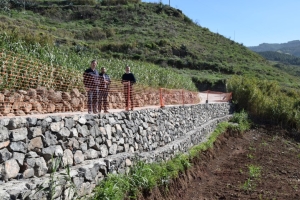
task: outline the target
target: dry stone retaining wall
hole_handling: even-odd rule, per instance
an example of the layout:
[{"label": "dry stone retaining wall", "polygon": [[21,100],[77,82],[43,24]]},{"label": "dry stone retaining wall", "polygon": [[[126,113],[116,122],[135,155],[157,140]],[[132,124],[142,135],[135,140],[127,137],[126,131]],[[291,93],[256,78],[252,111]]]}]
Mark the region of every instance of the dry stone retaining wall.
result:
[{"label": "dry stone retaining wall", "polygon": [[[55,91],[52,89],[48,89],[44,87],[39,87],[35,89],[13,91],[5,90],[0,93],[0,116],[22,116],[36,114],[54,113],[63,112],[69,112],[84,111],[87,107],[87,98],[86,94],[80,93],[78,89],[73,89],[69,92]],[[138,93],[134,94],[134,105],[137,107],[142,107],[146,105],[159,105],[159,91],[154,89],[148,90],[145,89]],[[115,92],[111,91],[108,95],[108,108],[110,109],[125,108],[125,100],[123,92]],[[169,90],[165,97],[165,104],[182,104],[181,91]],[[199,103],[199,98],[197,93],[193,92],[185,91],[184,96],[184,104],[194,104]]]},{"label": "dry stone retaining wall", "polygon": [[37,185],[43,183],[48,180],[52,157],[62,157],[61,169],[57,176],[62,184],[56,187],[55,198],[60,199],[72,199],[73,193],[69,183],[65,182],[62,173],[68,164],[71,168],[71,177],[79,196],[89,195],[95,186],[100,181],[109,173],[124,173],[129,170],[136,157],[149,162],[157,162],[167,160],[179,153],[184,153],[192,146],[204,141],[207,135],[212,132],[218,123],[228,119],[231,109],[231,104],[225,103],[218,104],[205,104],[169,107],[162,109],[148,109],[137,111],[95,115],[76,115],[69,117],[52,116],[42,119],[32,117],[24,118],[0,119],[0,199],[45,199],[45,194],[41,192],[36,193]]}]

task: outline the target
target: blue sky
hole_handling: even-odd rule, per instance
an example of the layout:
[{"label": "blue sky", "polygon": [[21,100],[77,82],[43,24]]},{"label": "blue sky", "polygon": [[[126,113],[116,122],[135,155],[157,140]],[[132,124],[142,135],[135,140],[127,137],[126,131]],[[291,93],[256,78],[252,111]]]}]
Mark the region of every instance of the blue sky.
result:
[{"label": "blue sky", "polygon": [[[217,0],[170,0],[171,6],[178,9],[182,10],[188,17],[197,22],[200,26],[208,28],[213,32],[218,33],[239,43],[242,43],[246,46],[256,46],[262,43],[283,43],[294,40],[300,40],[300,0]],[[141,0],[144,2],[160,2],[160,0]],[[169,0],[162,0],[162,3],[169,4]]]}]

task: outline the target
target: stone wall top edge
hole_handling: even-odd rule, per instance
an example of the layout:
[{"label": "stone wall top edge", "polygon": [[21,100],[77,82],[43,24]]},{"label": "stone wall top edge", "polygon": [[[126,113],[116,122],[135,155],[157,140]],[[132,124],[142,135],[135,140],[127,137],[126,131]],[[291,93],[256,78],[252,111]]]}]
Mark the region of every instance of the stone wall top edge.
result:
[{"label": "stone wall top edge", "polygon": [[161,108],[147,108],[139,110],[131,111],[126,111],[107,113],[109,114],[104,113],[93,115],[85,113],[79,114],[72,114],[62,115],[62,113],[55,115],[55,113],[46,115],[44,116],[29,116],[31,115],[25,116],[6,118],[0,118],[0,127],[1,125],[5,126],[8,125],[9,121],[14,120],[27,121],[31,119],[42,120],[49,118],[61,117],[62,119],[67,118],[86,117],[90,118],[99,119],[103,118],[103,116],[111,115],[118,113],[128,113],[151,111],[166,110],[170,110],[178,108],[198,107],[199,106],[201,107],[209,105],[209,106],[226,105],[230,105],[230,103],[226,102],[222,102],[218,103],[198,104],[180,105],[168,106]]}]

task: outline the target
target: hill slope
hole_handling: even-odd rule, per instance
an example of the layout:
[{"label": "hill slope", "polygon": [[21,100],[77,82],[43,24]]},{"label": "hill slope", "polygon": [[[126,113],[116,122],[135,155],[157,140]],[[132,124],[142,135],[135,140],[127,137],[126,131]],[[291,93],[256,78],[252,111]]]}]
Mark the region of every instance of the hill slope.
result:
[{"label": "hill slope", "polygon": [[289,54],[300,57],[300,40],[293,40],[295,41],[290,41],[286,43],[282,43],[280,44],[276,43],[272,44],[264,43],[257,46],[247,47],[251,50],[256,52],[273,51],[278,51],[282,53]]},{"label": "hill slope", "polygon": [[[125,3],[125,5],[64,5],[54,4],[49,1],[45,4],[41,1],[32,1],[26,1],[26,11],[22,11],[18,4],[12,4],[9,11],[0,13],[0,28],[1,38],[0,47],[26,54],[46,61],[50,63],[73,67],[81,70],[88,65],[86,61],[91,58],[106,58],[131,59],[154,63],[164,67],[171,67],[178,73],[192,78],[195,83],[201,83],[206,82],[213,83],[227,79],[231,74],[236,74],[278,81],[289,86],[298,87],[297,79],[274,67],[261,56],[251,51],[244,46],[222,36],[211,32],[206,28],[201,27],[193,22],[179,10],[162,4],[150,3]],[[17,42],[21,40],[25,42]]]},{"label": "hill slope", "polygon": [[270,51],[266,51],[264,52],[258,52],[259,54],[268,60],[273,61],[275,61],[290,65],[299,65],[300,67],[300,57],[298,57],[288,54],[281,53],[279,52]]}]

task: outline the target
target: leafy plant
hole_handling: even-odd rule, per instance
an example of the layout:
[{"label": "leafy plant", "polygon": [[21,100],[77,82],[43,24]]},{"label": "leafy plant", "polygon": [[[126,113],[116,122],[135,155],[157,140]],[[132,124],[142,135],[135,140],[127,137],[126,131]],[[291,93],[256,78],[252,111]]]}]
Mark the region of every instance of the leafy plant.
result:
[{"label": "leafy plant", "polygon": [[242,188],[243,190],[250,191],[256,188],[256,184],[253,180],[252,181],[249,177],[244,183],[242,186]]},{"label": "leafy plant", "polygon": [[49,180],[46,181],[42,183],[37,186],[37,191],[34,193],[36,194],[42,191],[46,193],[47,199],[53,200],[54,199],[58,197],[56,193],[57,186],[58,187],[64,188],[69,185],[69,189],[68,196],[74,199],[76,199],[77,192],[76,191],[76,187],[72,181],[71,179],[70,172],[70,168],[68,164],[66,167],[66,173],[57,174],[57,172],[62,162],[62,157],[60,157],[54,158],[52,155],[51,161],[50,176]]},{"label": "leafy plant", "polygon": [[259,179],[261,175],[261,168],[260,166],[250,165],[248,167],[249,172],[249,176],[250,176],[244,183],[241,188],[246,191],[250,191],[255,189],[257,185],[256,184],[257,179]]},{"label": "leafy plant", "polygon": [[260,166],[250,165],[248,166],[250,178],[254,178],[255,179],[260,177],[261,175],[261,168]]}]

